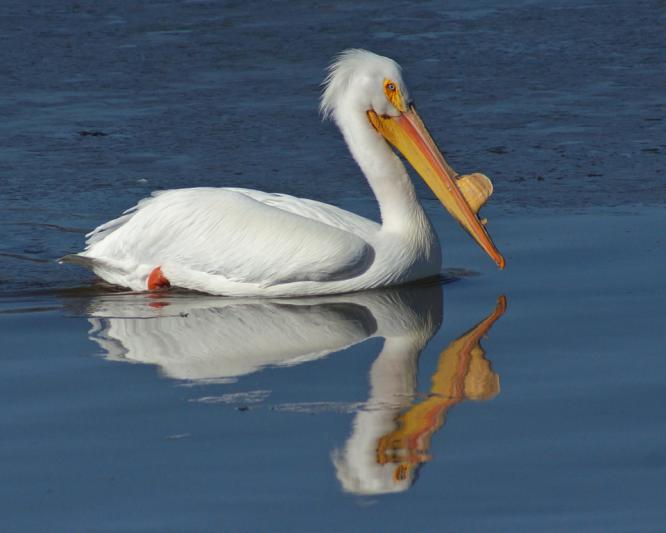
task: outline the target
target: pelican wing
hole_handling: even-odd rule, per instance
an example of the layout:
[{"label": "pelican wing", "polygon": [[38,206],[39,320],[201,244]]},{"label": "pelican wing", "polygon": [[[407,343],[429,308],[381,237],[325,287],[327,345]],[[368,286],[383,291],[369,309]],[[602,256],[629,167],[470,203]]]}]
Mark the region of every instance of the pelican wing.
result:
[{"label": "pelican wing", "polygon": [[81,255],[103,265],[107,269],[134,271],[160,266],[177,270],[180,276],[185,271],[210,274],[238,283],[251,283],[263,286],[300,281],[332,281],[354,276],[364,271],[372,261],[375,253],[366,240],[351,231],[358,228],[358,217],[350,213],[346,224],[343,210],[332,207],[327,212],[317,208],[317,202],[308,202],[283,195],[261,195],[255,198],[242,189],[194,188],[158,192],[141,202],[122,216],[99,227],[88,235],[87,248]]},{"label": "pelican wing", "polygon": [[312,219],[351,233],[362,236],[377,232],[382,228],[379,224],[368,219],[332,205],[304,198],[299,198],[285,194],[277,193],[269,193],[257,190],[238,188],[229,188],[224,190],[240,193],[266,205],[278,208],[288,212]]}]

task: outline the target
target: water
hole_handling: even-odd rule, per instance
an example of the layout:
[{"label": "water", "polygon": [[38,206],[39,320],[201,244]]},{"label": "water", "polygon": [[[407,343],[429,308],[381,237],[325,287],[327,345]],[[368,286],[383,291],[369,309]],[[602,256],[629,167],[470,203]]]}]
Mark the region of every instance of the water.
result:
[{"label": "water", "polygon": [[[2,6],[0,197],[1,462],[0,505],[4,531],[562,531],[661,531],[666,517],[663,498],[666,469],[664,326],[665,129],[663,3],[497,2],[386,4],[370,2],[274,3],[255,10],[242,3],[58,4],[5,2]],[[444,244],[445,283],[315,300],[258,302],[173,294],[157,298],[112,291],[78,268],[54,264],[55,258],[81,249],[84,233],[156,189],[200,185],[253,187],[321,199],[374,218],[377,208],[333,125],[319,123],[316,108],[323,68],[334,53],[348,46],[367,47],[400,60],[425,121],[457,170],[487,172],[497,189],[485,211],[495,241],[507,258],[507,269],[500,273],[419,184],[417,188]]]}]

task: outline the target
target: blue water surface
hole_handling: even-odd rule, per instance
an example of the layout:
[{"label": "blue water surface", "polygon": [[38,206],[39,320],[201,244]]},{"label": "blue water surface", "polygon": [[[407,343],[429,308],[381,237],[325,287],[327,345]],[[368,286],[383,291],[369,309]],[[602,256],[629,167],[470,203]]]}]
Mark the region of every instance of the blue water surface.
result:
[{"label": "blue water surface", "polygon": [[[126,2],[3,2],[0,8],[0,119],[0,440],[2,532],[207,531],[663,531],[666,466],[665,254],[665,17],[663,2],[506,1],[451,2]],[[483,213],[508,265],[501,273],[448,216],[421,182],[416,188],[443,242],[445,267],[438,283],[324,299],[265,302],[170,293],[157,298],[108,288],[81,268],[56,264],[56,258],[82,249],[86,232],[123,211],[154,190],[194,186],[241,186],[319,199],[376,219],[379,211],[334,125],[321,122],[317,110],[320,85],[331,56],[348,47],[365,47],[399,60],[424,120],[456,169],[491,175],[496,191]]]}]

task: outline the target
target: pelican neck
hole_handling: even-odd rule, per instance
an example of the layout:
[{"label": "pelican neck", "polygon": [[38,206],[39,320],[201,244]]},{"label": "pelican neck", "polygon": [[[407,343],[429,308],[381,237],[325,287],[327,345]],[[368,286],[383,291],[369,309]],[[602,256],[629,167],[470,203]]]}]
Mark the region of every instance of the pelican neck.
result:
[{"label": "pelican neck", "polygon": [[412,231],[417,227],[430,226],[425,213],[419,202],[412,182],[403,164],[384,139],[375,131],[364,112],[342,106],[335,111],[335,119],[344,137],[352,156],[363,172],[379,204],[383,229],[399,232]]}]

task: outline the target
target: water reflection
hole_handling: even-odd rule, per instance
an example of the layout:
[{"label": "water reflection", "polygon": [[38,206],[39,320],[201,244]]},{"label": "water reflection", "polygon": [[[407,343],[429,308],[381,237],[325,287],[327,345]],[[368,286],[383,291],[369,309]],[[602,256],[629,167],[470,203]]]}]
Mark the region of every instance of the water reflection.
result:
[{"label": "water reflection", "polygon": [[405,343],[414,341],[421,348],[439,327],[442,314],[441,287],[415,287],[317,298],[272,300],[264,299],[238,299],[185,295],[171,295],[155,299],[145,294],[111,294],[92,299],[86,311],[92,326],[89,337],[99,344],[109,359],[158,365],[165,376],[176,379],[218,381],[232,380],[270,365],[294,365],[322,357],[373,337],[384,337],[390,345],[400,339]]},{"label": "water reflection", "polygon": [[506,309],[506,299],[501,297],[494,311],[486,318],[447,346],[440,354],[437,368],[431,379],[431,389],[426,399],[413,403],[416,387],[415,378],[418,355],[429,338],[418,340],[418,336],[412,337],[412,342],[401,342],[388,339],[370,371],[371,396],[366,409],[358,413],[354,421],[352,433],[343,450],[334,452],[333,458],[338,478],[346,491],[358,494],[375,494],[404,491],[413,483],[419,466],[430,459],[429,450],[431,437],[444,423],[447,410],[465,399],[480,400],[491,399],[499,393],[499,376],[493,372],[479,341]]},{"label": "water reflection", "polygon": [[417,400],[418,358],[425,345],[439,329],[442,319],[442,289],[439,285],[402,288],[317,298],[277,300],[228,299],[216,297],[176,295],[154,298],[144,294],[111,294],[94,298],[85,310],[92,325],[89,337],[97,342],[109,359],[158,365],[164,376],[182,380],[222,382],[234,380],[269,365],[294,365],[317,359],[373,337],[384,338],[383,346],[370,371],[369,399],[355,415],[350,436],[342,449],[334,451],[332,457],[338,479],[345,491],[360,494],[376,494],[406,490],[413,483],[419,466],[429,460],[430,438],[443,424],[449,408],[465,399],[490,399],[499,392],[499,380],[480,345],[480,340],[507,308],[503,297],[489,316],[442,350],[428,396]]}]

